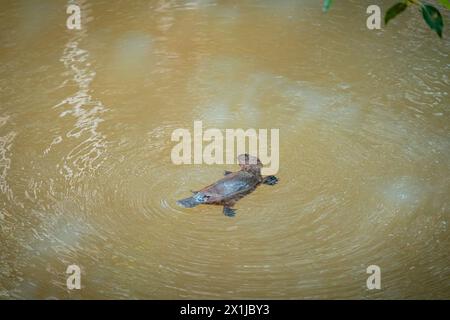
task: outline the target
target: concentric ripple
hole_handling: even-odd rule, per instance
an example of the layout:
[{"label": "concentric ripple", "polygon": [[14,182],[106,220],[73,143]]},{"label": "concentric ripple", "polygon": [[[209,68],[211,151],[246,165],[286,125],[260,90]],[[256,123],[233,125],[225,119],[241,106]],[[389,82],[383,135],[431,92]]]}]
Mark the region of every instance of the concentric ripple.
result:
[{"label": "concentric ripple", "polygon": [[[0,298],[77,299],[270,298],[300,299],[449,298],[449,255],[448,246],[450,149],[448,113],[449,41],[438,39],[417,23],[420,16],[405,16],[401,25],[395,21],[386,29],[369,31],[365,28],[366,6],[357,1],[339,2],[325,17],[317,1],[259,1],[254,3],[135,1],[78,1],[84,13],[82,31],[66,30],[62,22],[66,16],[64,6],[17,2],[2,5],[0,36],[4,41],[0,76]],[[238,165],[176,165],[171,161],[172,131],[183,128],[193,133],[194,121],[202,121],[204,129],[280,129],[280,158],[279,183],[274,186],[262,185],[236,204],[236,218],[225,217],[220,206],[179,207],[175,202],[223,177],[224,170],[237,171]],[[74,263],[82,269],[82,290],[68,290],[66,268]],[[382,290],[366,290],[367,266],[378,265],[382,273]]]}]

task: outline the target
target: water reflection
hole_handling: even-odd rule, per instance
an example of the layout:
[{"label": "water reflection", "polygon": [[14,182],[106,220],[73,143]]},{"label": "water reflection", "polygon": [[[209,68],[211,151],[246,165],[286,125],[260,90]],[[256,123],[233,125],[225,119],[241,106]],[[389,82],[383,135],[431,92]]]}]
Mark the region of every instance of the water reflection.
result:
[{"label": "water reflection", "polygon": [[[4,40],[0,69],[0,204],[0,298],[448,298],[448,207],[450,141],[448,134],[448,41],[432,37],[425,28],[418,28],[415,15],[374,33],[365,29],[365,3],[353,1],[338,4],[325,16],[318,1],[274,2],[170,1],[78,1],[84,14],[82,31],[69,31],[64,28],[65,7],[58,2],[35,4],[26,2],[2,4],[0,35]],[[237,170],[237,166],[174,166],[170,158],[172,131],[178,128],[192,128],[193,120],[202,120],[206,128],[280,128],[280,182],[275,188],[262,188],[240,201],[236,219],[225,219],[220,208],[201,206],[190,211],[176,206],[175,201],[223,176],[223,170]],[[67,291],[65,270],[70,263],[82,267],[82,291]],[[366,267],[372,264],[380,265],[383,275],[381,291],[366,291]]]},{"label": "water reflection", "polygon": [[71,77],[64,81],[63,86],[70,85],[74,83],[78,91],[52,107],[63,111],[59,115],[61,118],[69,115],[75,117],[76,121],[73,128],[66,132],[61,132],[52,142],[49,147],[45,150],[45,154],[49,152],[51,147],[60,143],[64,143],[64,139],[74,139],[80,141],[65,157],[61,166],[60,171],[67,179],[76,178],[84,174],[93,174],[96,169],[100,167],[103,161],[102,156],[105,152],[106,146],[105,136],[98,130],[98,126],[104,120],[99,116],[107,110],[101,101],[94,99],[91,94],[91,84],[94,79],[96,74],[89,61],[89,52],[79,47],[81,42],[87,35],[87,23],[89,16],[84,16],[83,30],[73,37],[66,45],[62,56],[60,60],[64,65],[66,69],[66,74]]}]

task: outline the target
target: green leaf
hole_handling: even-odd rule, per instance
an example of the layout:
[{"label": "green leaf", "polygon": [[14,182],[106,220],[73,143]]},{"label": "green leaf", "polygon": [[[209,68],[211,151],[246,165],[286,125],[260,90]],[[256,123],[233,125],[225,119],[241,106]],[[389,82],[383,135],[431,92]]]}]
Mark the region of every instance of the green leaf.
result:
[{"label": "green leaf", "polygon": [[440,4],[446,8],[450,10],[450,0],[439,0]]},{"label": "green leaf", "polygon": [[330,8],[332,4],[333,0],[324,0],[323,2],[323,6],[322,8],[323,12],[327,12]]},{"label": "green leaf", "polygon": [[422,14],[424,19],[428,25],[432,30],[435,30],[438,35],[438,36],[442,38],[443,20],[441,15],[438,9],[437,10],[434,6],[427,4],[423,5],[422,6]]},{"label": "green leaf", "polygon": [[400,3],[397,3],[390,8],[388,10],[385,15],[384,21],[386,26],[388,22],[402,12],[407,8],[407,4],[403,2],[398,2]]}]

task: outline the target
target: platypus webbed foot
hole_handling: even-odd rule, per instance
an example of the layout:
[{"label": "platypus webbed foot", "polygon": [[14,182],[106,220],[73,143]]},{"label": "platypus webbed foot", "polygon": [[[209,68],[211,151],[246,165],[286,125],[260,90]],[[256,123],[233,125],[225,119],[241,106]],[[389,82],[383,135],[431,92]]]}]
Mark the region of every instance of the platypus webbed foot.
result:
[{"label": "platypus webbed foot", "polygon": [[276,177],[272,175],[270,176],[268,176],[264,178],[263,183],[263,184],[270,185],[274,185],[278,183],[279,179]]},{"label": "platypus webbed foot", "polygon": [[236,209],[233,209],[229,207],[225,206],[224,205],[223,211],[224,215],[230,217],[235,217],[236,212],[235,214]]}]

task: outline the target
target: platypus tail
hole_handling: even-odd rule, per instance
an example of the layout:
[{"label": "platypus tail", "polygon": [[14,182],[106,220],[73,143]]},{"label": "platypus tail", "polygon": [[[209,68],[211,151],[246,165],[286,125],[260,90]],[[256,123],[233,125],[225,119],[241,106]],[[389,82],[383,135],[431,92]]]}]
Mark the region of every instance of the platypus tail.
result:
[{"label": "platypus tail", "polygon": [[177,204],[183,207],[187,208],[191,208],[196,206],[200,204],[200,203],[196,198],[192,197],[190,197],[180,200],[177,201]]}]

